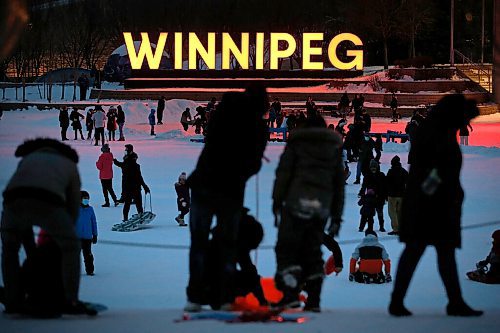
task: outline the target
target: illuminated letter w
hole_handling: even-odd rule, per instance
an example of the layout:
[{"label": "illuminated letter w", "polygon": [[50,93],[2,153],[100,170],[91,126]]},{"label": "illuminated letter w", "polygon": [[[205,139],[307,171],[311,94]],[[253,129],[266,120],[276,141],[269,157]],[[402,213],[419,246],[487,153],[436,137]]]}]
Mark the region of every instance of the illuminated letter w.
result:
[{"label": "illuminated letter w", "polygon": [[126,46],[132,69],[141,69],[145,56],[150,69],[158,69],[160,64],[161,59],[165,46],[168,33],[160,33],[157,45],[154,54],[149,39],[148,33],[142,32],[141,34],[142,40],[137,53],[136,52],[133,39],[131,33],[127,32],[123,32],[124,37]]}]

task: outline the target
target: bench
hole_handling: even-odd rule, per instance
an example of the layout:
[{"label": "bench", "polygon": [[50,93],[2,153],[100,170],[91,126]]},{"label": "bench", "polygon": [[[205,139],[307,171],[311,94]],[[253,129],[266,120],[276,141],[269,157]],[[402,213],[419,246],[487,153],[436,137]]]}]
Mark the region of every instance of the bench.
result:
[{"label": "bench", "polygon": [[285,142],[286,142],[287,138],[287,135],[288,131],[286,127],[275,128],[271,128],[270,126],[269,130],[269,134],[270,133],[282,134],[282,141]]},{"label": "bench", "polygon": [[391,142],[389,141],[395,142],[395,139],[400,139],[402,143],[403,143],[409,140],[409,135],[404,133],[402,133],[395,131],[388,130],[386,133],[368,133],[371,137],[375,137],[378,135],[380,135],[386,139],[386,142]]}]

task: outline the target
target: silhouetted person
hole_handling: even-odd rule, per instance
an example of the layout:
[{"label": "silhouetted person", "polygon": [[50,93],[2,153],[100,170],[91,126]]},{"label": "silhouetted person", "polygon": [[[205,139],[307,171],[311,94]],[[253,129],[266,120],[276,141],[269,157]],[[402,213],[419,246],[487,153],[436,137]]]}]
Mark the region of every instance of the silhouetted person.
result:
[{"label": "silhouetted person", "polygon": [[157,124],[159,125],[163,124],[162,119],[163,121],[163,113],[165,108],[165,104],[166,100],[164,96],[161,96],[158,102],[156,117],[157,115]]},{"label": "silhouetted person", "polygon": [[[191,203],[190,222],[191,244],[189,258],[190,275],[187,290],[187,303],[184,311],[200,311],[205,287],[204,273],[207,263],[207,252],[212,219],[215,214],[221,242],[216,250],[219,266],[215,268],[218,282],[223,286],[214,301],[224,309],[230,305],[234,291],[234,277],[236,270],[236,254],[238,225],[241,218],[246,181],[260,170],[264,150],[267,143],[268,131],[262,118],[269,106],[266,89],[256,86],[247,88],[245,92],[226,92],[214,111],[211,111],[205,145],[201,153],[194,171],[188,178],[187,183],[191,190]],[[239,125],[240,141],[228,140],[226,130],[235,124]]]},{"label": "silhouetted person", "polygon": [[70,122],[69,117],[68,110],[66,106],[62,106],[60,110],[59,117],[59,121],[61,129],[61,140],[64,141],[68,140],[67,135],[67,130],[69,126]]},{"label": "silhouetted person", "polygon": [[400,228],[400,241],[407,243],[399,261],[394,288],[389,307],[389,313],[395,316],[408,316],[412,314],[403,303],[410,282],[417,265],[427,246],[431,245],[436,248],[438,260],[438,269],[446,290],[449,302],[446,309],[449,316],[479,316],[484,312],[474,310],[468,306],[462,298],[455,258],[455,249],[461,246],[461,211],[464,193],[460,183],[460,174],[462,162],[462,154],[457,141],[457,131],[476,117],[479,113],[474,101],[466,100],[462,94],[444,96],[436,105],[422,124],[418,128],[415,139],[410,143],[414,158],[410,167],[407,189],[403,202],[402,218]]},{"label": "silhouetted person", "polygon": [[79,77],[77,81],[80,91],[80,99],[81,101],[86,100],[86,96],[90,83],[88,78],[86,74],[82,73],[80,77]]}]

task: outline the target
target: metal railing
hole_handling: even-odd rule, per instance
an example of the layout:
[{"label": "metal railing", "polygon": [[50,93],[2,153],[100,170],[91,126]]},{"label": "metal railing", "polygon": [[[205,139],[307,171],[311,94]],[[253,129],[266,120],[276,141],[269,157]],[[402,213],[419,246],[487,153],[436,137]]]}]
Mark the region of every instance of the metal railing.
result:
[{"label": "metal railing", "polygon": [[[482,64],[476,63],[459,51],[454,48],[454,53],[462,60],[461,65],[466,69],[472,72],[477,75],[478,83],[489,92],[492,93],[492,71],[489,67]],[[464,75],[469,76],[464,73],[462,69],[459,69]],[[486,88],[482,83],[486,82]],[[483,81],[484,78],[486,81]]]}]

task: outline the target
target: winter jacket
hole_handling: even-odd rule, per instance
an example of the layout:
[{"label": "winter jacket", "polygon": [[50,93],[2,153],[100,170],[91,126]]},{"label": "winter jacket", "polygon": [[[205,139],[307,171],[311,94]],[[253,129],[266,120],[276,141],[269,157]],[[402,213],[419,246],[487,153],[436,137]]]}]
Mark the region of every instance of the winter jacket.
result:
[{"label": "winter jacket", "polygon": [[[267,143],[268,133],[267,127],[262,119],[266,106],[260,104],[260,100],[245,93],[237,92],[224,93],[222,100],[211,114],[207,129],[206,141],[197,163],[196,168],[186,181],[191,189],[202,188],[209,189],[213,193],[225,197],[235,198],[238,200],[243,198],[246,181],[260,170],[262,157]],[[238,140],[232,140],[227,137],[227,129],[232,127],[238,123]]]},{"label": "winter jacket", "polygon": [[82,129],[81,123],[80,122],[80,118],[85,118],[85,116],[84,116],[77,111],[75,110],[73,110],[70,115],[71,124],[74,130]]},{"label": "winter jacket", "polygon": [[138,165],[135,158],[128,158],[121,162],[114,160],[114,164],[122,168],[122,192],[126,195],[128,195],[140,193],[142,185],[146,192],[149,192],[149,188],[145,183],[142,176],[139,163]]},{"label": "winter jacket", "polygon": [[93,129],[94,123],[93,125],[92,115],[93,115],[90,111],[88,112],[87,112],[85,120],[86,128],[88,130],[89,130]]},{"label": "winter jacket", "polygon": [[396,109],[398,106],[398,101],[396,97],[394,95],[391,99],[390,106],[392,109]]},{"label": "winter jacket", "polygon": [[192,121],[192,119],[191,115],[189,111],[185,110],[185,112],[184,110],[181,116],[181,121],[179,122],[184,123],[189,123],[187,122]]},{"label": "winter jacket", "polygon": [[16,157],[22,157],[21,161],[18,165],[14,174],[9,181],[4,192],[4,203],[10,200],[26,197],[34,198],[39,198],[43,201],[50,201],[64,206],[75,222],[77,218],[80,201],[80,179],[77,167],[78,159],[77,153],[70,147],[55,140],[47,139],[35,139],[37,140],[28,141],[18,147],[15,154]]},{"label": "winter jacket", "polygon": [[177,201],[178,209],[179,211],[184,210],[189,210],[190,206],[190,197],[189,188],[186,183],[182,184],[178,182],[176,182],[174,186],[177,194]]},{"label": "winter jacket", "polygon": [[358,162],[356,163],[361,163],[361,169],[363,173],[363,175],[365,175],[370,172],[369,169],[369,165],[370,161],[374,158],[373,153],[373,149],[375,149],[375,141],[371,138],[367,138],[369,139],[365,140],[366,137],[362,136],[363,140],[361,142],[359,146],[359,155]]},{"label": "winter jacket", "polygon": [[367,189],[373,189],[375,192],[376,205],[383,205],[387,198],[386,177],[384,173],[380,171],[373,173],[370,169],[364,176],[361,188],[359,193],[359,197],[365,195]]},{"label": "winter jacket", "polygon": [[382,272],[382,263],[384,267],[385,274],[390,274],[391,263],[389,257],[389,256],[384,247],[378,240],[376,236],[370,234],[363,238],[362,242],[356,247],[351,257],[350,264],[350,274],[353,274],[356,270],[356,264],[360,265],[358,269],[361,272],[371,274],[377,274]]},{"label": "winter jacket", "polygon": [[358,205],[361,206],[360,212],[361,216],[366,217],[374,217],[375,215],[377,203],[376,197],[373,195],[363,195],[358,201]]},{"label": "winter jacket", "polygon": [[113,177],[113,155],[110,151],[106,153],[102,153],[96,163],[96,166],[99,171],[99,179],[112,179]]},{"label": "winter jacket", "polygon": [[94,212],[93,207],[89,206],[80,206],[79,215],[75,227],[77,237],[81,239],[92,239],[93,237],[98,235],[97,226],[96,216]]},{"label": "winter jacket", "polygon": [[117,115],[116,110],[112,109],[107,113],[107,126],[106,126],[108,131],[112,131],[116,130],[117,126],[116,125],[116,121]]},{"label": "winter jacket", "polygon": [[149,125],[154,125],[156,124],[155,111],[151,111],[148,117]]},{"label": "winter jacket", "polygon": [[70,120],[69,119],[68,111],[66,110],[60,110],[59,116],[58,120],[59,118],[60,127],[69,127]]},{"label": "winter jacket", "polygon": [[[402,205],[402,218],[400,224],[400,240],[404,242],[417,242],[429,245],[435,245],[444,244],[457,247],[461,247],[461,213],[464,194],[460,181],[460,174],[462,163],[462,154],[457,139],[457,132],[464,119],[466,112],[478,114],[477,108],[472,108],[465,110],[466,101],[463,95],[447,95],[440,100],[422,123],[418,127],[415,140],[411,142],[410,154],[413,154],[413,159],[410,167],[407,188]],[[425,190],[424,183],[428,184],[432,170],[436,171],[441,183],[431,187],[434,191]]]},{"label": "winter jacket", "polygon": [[326,128],[305,128],[295,130],[290,136],[277,168],[273,192],[273,200],[279,207],[283,202],[289,211],[303,218],[309,218],[313,215],[320,218],[326,218],[330,216],[334,219],[340,219],[343,210],[344,200],[344,175],[342,159],[342,142],[340,137],[337,133]]},{"label": "winter jacket", "polygon": [[392,166],[389,170],[386,176],[387,192],[388,197],[403,197],[405,192],[408,179],[408,172],[400,165],[402,164],[398,164]]},{"label": "winter jacket", "polygon": [[125,122],[125,114],[123,110],[118,110],[117,113],[117,117],[116,122],[119,124],[124,124]]},{"label": "winter jacket", "polygon": [[106,115],[103,111],[99,110],[97,111],[96,111],[92,117],[93,120],[95,125],[95,128],[104,128],[106,123]]},{"label": "winter jacket", "polygon": [[161,98],[158,101],[158,103],[157,110],[161,112],[162,111],[165,109],[165,99]]}]

